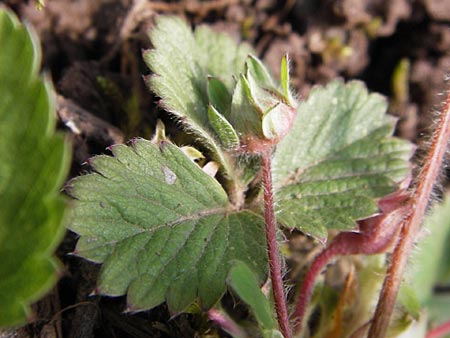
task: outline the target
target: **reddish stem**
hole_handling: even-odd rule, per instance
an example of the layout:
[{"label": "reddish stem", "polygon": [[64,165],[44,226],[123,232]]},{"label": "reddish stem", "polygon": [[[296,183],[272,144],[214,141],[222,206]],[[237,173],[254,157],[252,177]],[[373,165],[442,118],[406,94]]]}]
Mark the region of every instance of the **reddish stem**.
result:
[{"label": "reddish stem", "polygon": [[294,332],[297,333],[301,330],[305,313],[313,291],[315,281],[322,270],[336,256],[343,255],[364,254],[368,255],[381,253],[386,251],[390,247],[397,236],[400,223],[406,211],[405,206],[400,206],[406,197],[403,191],[399,191],[382,199],[380,204],[387,204],[389,208],[397,208],[392,210],[385,210],[386,213],[376,216],[360,222],[360,228],[361,232],[342,232],[337,235],[326,249],[323,250],[314,260],[306,275],[300,291],[298,300],[294,314]]},{"label": "reddish stem", "polygon": [[449,334],[450,332],[450,320],[438,326],[427,333],[426,338],[439,338],[444,337],[444,336]]},{"label": "reddish stem", "polygon": [[275,307],[280,331],[285,338],[291,338],[291,331],[289,325],[286,303],[284,294],[280,263],[276,232],[277,225],[274,212],[274,207],[272,186],[271,165],[271,152],[267,151],[261,155],[262,163],[263,182],[264,194],[264,207],[266,234],[268,253],[270,273],[274,298]]},{"label": "reddish stem", "polygon": [[410,212],[404,222],[401,230],[399,239],[393,253],[391,265],[389,266],[380,295],[372,324],[369,331],[368,338],[381,338],[385,337],[389,322],[395,303],[409,255],[413,247],[415,239],[426,211],[434,185],[439,175],[441,165],[444,159],[450,134],[450,90],[449,92],[442,113],[438,121],[437,127],[432,139],[432,141],[421,172],[419,176],[417,185],[410,202],[411,207]]}]

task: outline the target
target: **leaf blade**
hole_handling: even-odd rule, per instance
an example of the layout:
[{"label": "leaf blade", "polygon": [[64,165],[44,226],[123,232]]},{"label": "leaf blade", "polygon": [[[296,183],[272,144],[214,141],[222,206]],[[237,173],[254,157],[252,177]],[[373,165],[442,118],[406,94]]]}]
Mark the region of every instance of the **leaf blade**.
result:
[{"label": "leaf blade", "polygon": [[147,78],[147,84],[156,95],[162,98],[161,105],[169,112],[179,119],[186,130],[201,138],[205,147],[212,151],[213,159],[222,165],[226,174],[233,175],[234,171],[234,163],[224,152],[217,136],[209,124],[208,117],[208,77],[217,77],[223,82],[230,93],[234,82],[231,74],[237,74],[244,69],[246,55],[250,52],[250,48],[245,44],[237,45],[231,38],[224,34],[216,33],[206,27],[200,27],[193,33],[186,23],[179,18],[173,17],[159,17],[155,28],[150,31],[149,35],[155,49],[144,53],[144,61],[155,74]]},{"label": "leaf blade", "polygon": [[276,328],[269,301],[260,290],[257,280],[253,272],[246,264],[241,261],[236,261],[229,274],[228,283],[231,287],[244,302],[248,304],[256,319],[261,329],[266,330],[270,330]]},{"label": "leaf blade", "polygon": [[[103,264],[99,280],[99,292],[114,296],[128,294],[129,309],[135,311],[151,308],[166,300],[172,312],[180,312],[198,297],[203,307],[211,307],[221,296],[225,290],[225,279],[232,260],[239,257],[259,272],[259,278],[264,278],[266,266],[262,218],[248,211],[235,211],[229,208],[228,196],[218,182],[206,174],[177,147],[167,142],[163,142],[157,145],[145,140],[137,139],[130,148],[122,145],[113,147],[112,151],[115,157],[100,156],[93,159],[92,164],[97,172],[74,179],[71,193],[77,200],[70,219],[70,228],[82,236],[76,254]],[[169,169],[171,173],[171,179],[167,180],[166,173]]]},{"label": "leaf blade", "polygon": [[[273,174],[279,202],[279,221],[290,227],[297,227],[318,238],[327,238],[327,229],[350,230],[354,229],[356,220],[369,216],[378,211],[376,199],[393,191],[398,183],[409,175],[410,169],[408,161],[413,149],[408,142],[391,137],[395,121],[385,114],[387,102],[378,94],[369,94],[362,83],[355,81],[345,84],[340,81],[334,81],[326,87],[313,90],[308,101],[301,104],[292,130],[278,146],[273,163]],[[311,215],[313,211],[317,216]]]},{"label": "leaf blade", "polygon": [[65,208],[65,202],[59,194],[59,189],[63,182],[68,170],[70,153],[68,145],[61,136],[54,134],[55,116],[53,89],[48,81],[38,76],[40,61],[40,48],[35,35],[21,24],[12,13],[0,7],[0,41],[4,49],[0,56],[0,90],[2,94],[0,98],[0,164],[0,253],[2,260],[0,267],[0,326],[11,326],[22,324],[31,313],[29,304],[41,298],[56,282],[59,265],[53,254],[64,233],[64,229],[61,224]]}]

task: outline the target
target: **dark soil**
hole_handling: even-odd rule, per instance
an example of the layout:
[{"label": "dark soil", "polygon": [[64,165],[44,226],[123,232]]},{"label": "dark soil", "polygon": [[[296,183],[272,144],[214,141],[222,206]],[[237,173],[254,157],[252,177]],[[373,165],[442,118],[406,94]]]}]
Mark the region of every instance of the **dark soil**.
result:
[{"label": "dark soil", "polygon": [[[142,49],[151,48],[146,32],[152,28],[155,16],[166,14],[181,16],[193,24],[208,23],[218,31],[225,31],[237,39],[249,42],[277,76],[281,55],[290,53],[292,84],[304,99],[313,85],[326,83],[337,77],[363,80],[370,89],[389,96],[391,113],[399,117],[398,135],[417,142],[428,123],[433,109],[438,108],[445,83],[444,78],[450,69],[450,1],[434,0],[288,0],[284,1],[264,0],[159,1],[131,0],[47,0],[45,9],[37,11],[34,1],[3,1],[36,28],[42,43],[44,68],[52,77],[59,95],[58,102],[59,125],[72,139],[74,154],[71,176],[79,175],[88,169],[83,163],[93,155],[106,152],[106,147],[113,143],[123,142],[135,136],[150,138],[159,112],[156,105],[157,99],[145,87],[141,76],[149,72],[141,58]],[[67,254],[73,250],[76,240],[74,234],[68,233],[57,253],[64,267],[60,282],[47,297],[34,306],[36,317],[28,326],[15,331],[0,333],[0,337],[62,337],[73,338],[96,337],[217,337],[226,335],[207,321],[206,317],[198,313],[181,315],[172,319],[164,304],[148,312],[136,314],[124,313],[124,299],[93,296],[98,266]]]}]

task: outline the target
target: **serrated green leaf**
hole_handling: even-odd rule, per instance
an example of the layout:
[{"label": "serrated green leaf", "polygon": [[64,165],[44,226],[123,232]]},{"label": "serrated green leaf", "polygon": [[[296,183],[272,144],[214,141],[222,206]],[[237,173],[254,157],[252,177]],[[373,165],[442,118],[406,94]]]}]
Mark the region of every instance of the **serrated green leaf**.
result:
[{"label": "serrated green leaf", "polygon": [[0,6],[0,44],[2,48],[0,55],[0,224],[0,326],[12,326],[22,324],[30,314],[29,304],[41,298],[56,282],[58,262],[52,255],[64,232],[61,222],[66,205],[58,192],[65,178],[70,160],[68,146],[60,135],[54,135],[55,121],[54,96],[51,85],[38,76],[40,61],[40,50],[36,36],[20,23],[14,15]]},{"label": "serrated green leaf", "polygon": [[320,238],[326,238],[328,229],[349,230],[355,228],[355,220],[367,217],[378,211],[376,199],[395,190],[398,182],[404,179],[410,172],[409,158],[412,152],[412,145],[406,141],[391,137],[395,120],[386,114],[386,100],[378,94],[369,94],[363,83],[355,81],[345,84],[340,81],[334,81],[324,88],[319,87],[312,91],[308,100],[300,105],[292,130],[277,147],[273,162],[273,173],[276,190],[278,219],[287,227],[298,227],[307,233]]},{"label": "serrated green leaf", "polygon": [[207,83],[209,76],[217,77],[221,79],[230,93],[235,82],[231,75],[240,73],[244,68],[246,55],[251,51],[247,45],[237,45],[231,38],[224,34],[214,32],[206,27],[198,27],[194,34],[186,23],[179,18],[173,17],[159,17],[155,28],[150,31],[150,37],[155,49],[144,53],[144,59],[149,67],[155,74],[147,79],[148,86],[162,99],[161,105],[166,109],[180,119],[186,129],[202,139],[204,145],[212,151],[214,159],[222,165],[228,174],[233,173],[233,166],[224,154],[216,135],[209,124],[207,111],[208,107]]},{"label": "serrated green leaf", "polygon": [[249,306],[257,321],[261,329],[268,330],[276,328],[269,301],[260,290],[258,280],[254,273],[246,264],[241,261],[236,261],[231,269],[229,274],[228,283],[240,298]]},{"label": "serrated green leaf", "polygon": [[236,149],[239,145],[239,138],[236,132],[230,123],[211,105],[210,105],[208,109],[208,115],[209,121],[211,125],[215,131],[220,140],[226,149]]},{"label": "serrated green leaf", "polygon": [[230,209],[226,193],[217,181],[206,174],[176,146],[166,142],[157,145],[145,140],[137,139],[130,148],[121,144],[111,149],[115,157],[103,156],[95,157],[91,162],[96,172],[74,179],[71,192],[77,200],[70,218],[69,228],[81,235],[76,251],[78,255],[103,264],[100,275],[98,288],[101,293],[114,296],[128,294],[129,310],[142,310],[151,308],[166,300],[172,313],[181,311],[198,298],[203,308],[211,307],[221,296],[225,290],[225,282],[232,260],[241,259],[257,273],[260,282],[264,277],[267,263],[262,218],[249,211],[234,211]]},{"label": "serrated green leaf", "polygon": [[230,92],[235,85],[235,80],[233,76],[243,72],[245,68],[245,62],[249,54],[253,53],[253,49],[248,44],[242,43],[238,45],[231,37],[225,34],[212,31],[208,26],[198,26],[194,33],[196,42],[200,49],[200,53],[204,56],[201,65],[205,65],[207,75],[217,77],[221,79]]}]

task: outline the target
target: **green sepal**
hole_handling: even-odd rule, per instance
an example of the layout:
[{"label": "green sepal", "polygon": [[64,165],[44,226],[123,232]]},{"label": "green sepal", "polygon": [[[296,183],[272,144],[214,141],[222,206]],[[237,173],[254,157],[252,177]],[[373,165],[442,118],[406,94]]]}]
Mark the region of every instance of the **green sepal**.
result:
[{"label": "green sepal", "polygon": [[296,114],[296,109],[281,102],[278,102],[275,106],[270,108],[268,112],[264,114],[262,121],[262,128],[264,136],[268,139],[275,140],[280,140],[291,130],[292,124]]},{"label": "green sepal", "polygon": [[247,74],[250,73],[254,78],[259,85],[266,88],[274,88],[275,86],[273,79],[269,72],[263,63],[256,57],[250,54],[247,59],[246,64],[247,70]]},{"label": "green sepal", "polygon": [[230,113],[232,97],[224,83],[220,79],[216,77],[212,77],[208,77],[207,90],[209,102],[217,111],[225,117],[228,117]]},{"label": "green sepal", "polygon": [[285,54],[282,59],[281,61],[280,70],[280,80],[282,91],[282,93],[286,101],[289,105],[293,106],[295,105],[295,101],[292,97],[289,86],[290,77],[289,72],[289,59],[287,54]]},{"label": "green sepal", "polygon": [[230,119],[232,124],[236,129],[240,135],[238,136],[244,137],[249,135],[261,138],[263,137],[261,122],[261,118],[264,112],[256,110],[256,102],[254,97],[247,77],[242,74],[238,77],[238,81],[233,94]]},{"label": "green sepal", "polygon": [[208,111],[208,118],[210,123],[224,147],[227,149],[236,149],[239,145],[239,138],[237,134],[232,125],[228,122],[226,118],[221,115],[215,108],[215,107],[209,104]]}]

